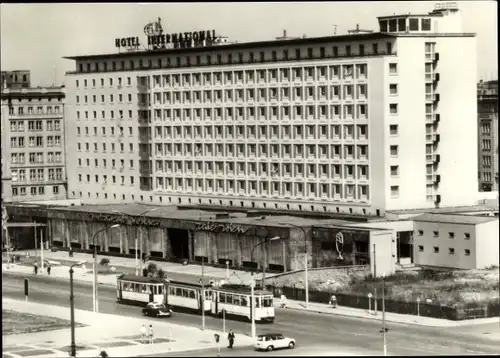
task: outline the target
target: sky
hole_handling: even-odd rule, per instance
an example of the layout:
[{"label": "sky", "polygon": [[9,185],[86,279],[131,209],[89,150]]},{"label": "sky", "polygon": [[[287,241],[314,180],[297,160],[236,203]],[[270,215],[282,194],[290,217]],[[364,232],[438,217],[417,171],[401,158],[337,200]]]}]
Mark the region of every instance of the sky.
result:
[{"label": "sky", "polygon": [[[74,60],[63,60],[62,56],[108,53],[115,53],[114,38],[137,36],[144,40],[143,27],[160,17],[166,33],[216,29],[216,35],[228,36],[231,41],[243,42],[269,40],[282,35],[284,28],[289,36],[301,36],[305,34],[309,37],[334,35],[334,25],[337,25],[337,34],[345,33],[359,24],[360,28],[378,31],[377,16],[408,13],[425,14],[434,8],[435,1],[395,1],[375,2],[323,2],[197,3],[131,3],[11,4],[0,4],[0,45],[2,70],[31,70],[32,85],[63,84],[65,71],[75,70]],[[477,34],[478,79],[497,79],[498,71],[497,1],[457,1],[462,13],[464,32],[472,32]]]}]

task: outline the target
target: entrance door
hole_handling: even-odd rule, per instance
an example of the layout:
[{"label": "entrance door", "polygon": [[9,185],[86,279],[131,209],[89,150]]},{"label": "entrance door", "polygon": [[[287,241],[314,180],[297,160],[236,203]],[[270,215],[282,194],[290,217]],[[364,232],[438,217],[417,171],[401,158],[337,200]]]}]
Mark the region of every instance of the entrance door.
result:
[{"label": "entrance door", "polygon": [[185,259],[189,258],[189,239],[188,230],[178,229],[167,229],[168,237],[171,245],[171,255],[178,259]]}]

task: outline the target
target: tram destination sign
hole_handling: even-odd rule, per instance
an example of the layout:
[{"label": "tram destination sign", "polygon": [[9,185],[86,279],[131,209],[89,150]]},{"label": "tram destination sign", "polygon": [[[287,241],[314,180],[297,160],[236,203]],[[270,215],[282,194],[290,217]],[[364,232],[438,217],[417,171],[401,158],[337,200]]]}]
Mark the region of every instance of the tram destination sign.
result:
[{"label": "tram destination sign", "polygon": [[245,234],[248,230],[248,228],[239,225],[235,225],[230,223],[228,224],[223,224],[210,222],[208,223],[203,223],[197,224],[196,228],[198,231],[219,232],[226,233]]},{"label": "tram destination sign", "polygon": [[[164,48],[184,48],[208,46],[218,41],[214,30],[205,30],[165,34],[162,27],[160,17],[156,22],[148,23],[144,28],[144,33],[147,38],[147,49],[152,50]],[[132,37],[118,38],[115,39],[115,46],[118,48],[124,48],[130,50],[137,50],[141,45],[138,35]]]}]

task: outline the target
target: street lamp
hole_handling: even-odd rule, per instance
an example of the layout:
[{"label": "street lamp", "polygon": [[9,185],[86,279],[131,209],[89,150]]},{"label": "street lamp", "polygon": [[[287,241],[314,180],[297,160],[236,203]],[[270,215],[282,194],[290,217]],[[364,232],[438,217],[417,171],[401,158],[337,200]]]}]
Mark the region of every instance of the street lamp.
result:
[{"label": "street lamp", "polygon": [[387,331],[385,319],[385,271],[382,276],[382,317],[383,325],[382,329],[383,337],[383,342],[384,356],[387,356],[387,346],[386,333]]},{"label": "street lamp", "polygon": [[290,223],[280,223],[284,225],[289,225],[299,229],[302,231],[304,239],[304,265],[305,269],[304,271],[305,275],[304,279],[305,293],[305,308],[308,309],[309,303],[309,299],[308,278],[308,266],[307,245],[307,236],[306,232],[303,227]]},{"label": "street lamp", "polygon": [[[136,235],[135,240],[135,258],[136,276],[139,276],[139,271],[143,272],[142,271],[142,260],[139,260],[138,253],[138,240]],[[145,211],[137,216],[140,218],[145,215],[158,209],[158,207]],[[140,234],[140,251],[142,255],[142,247],[143,249],[142,240],[142,230],[139,230]],[[129,216],[131,215],[114,209],[112,209],[113,212]]]},{"label": "street lamp", "polygon": [[[255,297],[254,288],[255,284],[254,277],[254,272],[252,269],[251,274],[251,331],[252,339],[255,339],[256,335],[255,316]],[[277,236],[270,239],[265,238],[267,239],[262,240],[252,247],[251,252],[251,260],[253,263],[253,253],[255,248],[260,245],[269,241],[280,239],[281,238]],[[265,266],[266,262],[265,261],[263,266],[265,271]],[[264,284],[264,276],[263,277],[263,286]],[[264,270],[263,273],[264,274]]]},{"label": "street lamp", "polygon": [[71,343],[70,347],[71,351],[71,357],[76,357],[75,331],[74,305],[74,301],[73,278],[73,267],[78,266],[79,266],[85,263],[85,261],[81,261],[70,266],[70,271],[69,269],[70,277],[70,309],[71,331]]},{"label": "street lamp", "polygon": [[[93,301],[93,310],[94,312],[98,312],[98,303],[97,294],[98,296],[97,289],[97,250],[95,242],[95,239],[99,233],[100,233],[109,229],[105,227],[104,229],[97,231],[94,235],[92,239],[93,247]],[[119,224],[115,224],[108,228],[110,229],[116,228],[120,226]]]}]

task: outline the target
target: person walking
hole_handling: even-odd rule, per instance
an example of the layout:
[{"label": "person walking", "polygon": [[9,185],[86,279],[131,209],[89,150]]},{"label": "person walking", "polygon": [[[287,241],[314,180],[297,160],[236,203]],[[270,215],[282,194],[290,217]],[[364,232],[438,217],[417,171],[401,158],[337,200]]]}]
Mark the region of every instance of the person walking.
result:
[{"label": "person walking", "polygon": [[154,333],[152,325],[150,323],[149,330],[149,343],[152,344],[154,343]]},{"label": "person walking", "polygon": [[49,264],[47,267],[47,273],[50,277],[51,270],[51,266]]},{"label": "person walking", "polygon": [[228,334],[228,338],[229,344],[228,348],[231,348],[232,350],[233,346],[235,337],[234,333],[231,328]]},{"label": "person walking", "polygon": [[145,326],[146,325],[142,325],[141,329],[140,330],[142,342],[144,345],[146,342],[147,330]]},{"label": "person walking", "polygon": [[283,293],[280,298],[280,308],[286,308],[287,303],[287,299],[285,295]]},{"label": "person walking", "polygon": [[34,274],[37,275],[38,271],[38,265],[35,261],[34,266]]}]

